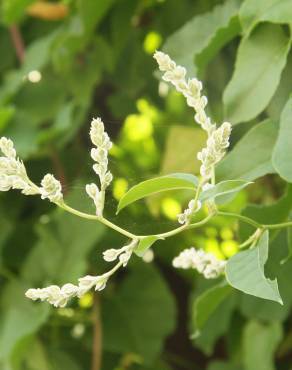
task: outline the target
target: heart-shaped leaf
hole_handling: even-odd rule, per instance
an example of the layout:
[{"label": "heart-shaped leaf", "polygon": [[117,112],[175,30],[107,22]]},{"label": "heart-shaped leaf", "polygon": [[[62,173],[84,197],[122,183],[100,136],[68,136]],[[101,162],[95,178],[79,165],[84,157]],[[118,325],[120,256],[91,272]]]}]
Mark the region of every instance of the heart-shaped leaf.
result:
[{"label": "heart-shaped leaf", "polygon": [[277,280],[271,280],[265,277],[264,271],[264,267],[268,257],[268,253],[269,235],[268,231],[265,231],[254,248],[241,252],[235,255],[227,262],[226,269],[226,278],[230,285],[239,290],[247,294],[253,295],[257,297],[278,302],[278,303],[283,304],[278,288]]}]

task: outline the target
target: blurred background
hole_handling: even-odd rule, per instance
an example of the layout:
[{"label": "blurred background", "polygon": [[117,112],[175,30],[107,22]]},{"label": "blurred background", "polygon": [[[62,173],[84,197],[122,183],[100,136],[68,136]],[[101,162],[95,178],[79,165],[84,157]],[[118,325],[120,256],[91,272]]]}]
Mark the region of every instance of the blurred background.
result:
[{"label": "blurred background", "polygon": [[[84,184],[96,181],[89,152],[91,145],[88,134],[92,117],[101,117],[114,144],[110,154],[110,169],[115,177],[107,195],[106,217],[136,234],[152,234],[175,228],[177,216],[186,205],[190,195],[187,191],[163,193],[138,202],[115,215],[117,203],[131,186],[156,175],[177,172],[197,173],[200,167],[195,155],[203,146],[206,138],[193,119],[193,112],[186,105],[184,98],[159,79],[157,68],[152,56],[156,49],[163,48],[178,62],[187,67],[190,76],[198,76],[203,82],[209,101],[209,112],[217,123],[225,118],[222,101],[222,94],[232,76],[237,53],[243,36],[238,16],[242,1],[186,0],[66,0],[60,1],[0,0],[0,135],[13,139],[19,156],[24,160],[30,176],[37,184],[46,173],[52,173],[61,181],[67,202],[81,211],[95,212],[85,193]],[[205,280],[194,271],[180,271],[172,268],[171,261],[182,249],[194,246],[213,253],[220,259],[227,259],[237,252],[241,237],[236,220],[217,217],[204,228],[187,232],[154,244],[152,256],[143,260],[133,257],[127,268],[115,275],[104,291],[99,294],[88,293],[80,300],[75,299],[66,308],[52,309],[47,303],[32,303],[23,297],[26,289],[54,284],[75,283],[81,275],[102,273],[108,266],[102,259],[102,250],[121,247],[126,241],[122,236],[96,223],[77,218],[58,209],[51,203],[13,191],[0,194],[0,370],[204,370],[255,370],[292,369],[292,339],[290,309],[292,298],[288,282],[292,279],[291,264],[281,269],[285,307],[233,291],[217,308],[199,335],[195,323],[195,301],[200,294],[217,282]],[[270,209],[285,191],[285,184],[269,168],[258,175],[251,174],[254,150],[237,146],[239,157],[247,159],[244,168],[232,158],[219,169],[219,178],[241,177],[251,179],[265,175],[247,190],[242,191],[224,210],[240,213],[250,203],[261,203]],[[232,148],[263,119],[273,119],[277,126],[279,114],[291,90],[291,55],[287,57],[277,75],[283,79],[271,87],[273,91],[265,106],[252,117],[237,119],[246,123],[235,127],[232,138]],[[271,123],[265,139],[274,141],[277,131]],[[279,234],[273,243],[286,243],[286,235]],[[288,35],[287,25],[270,25]],[[256,59],[246,61],[251,71]],[[267,141],[264,146],[267,151],[274,144]],[[270,34],[277,34],[277,29],[270,29]],[[260,211],[255,204],[250,211]],[[268,154],[263,154],[265,161],[270,158]]]}]

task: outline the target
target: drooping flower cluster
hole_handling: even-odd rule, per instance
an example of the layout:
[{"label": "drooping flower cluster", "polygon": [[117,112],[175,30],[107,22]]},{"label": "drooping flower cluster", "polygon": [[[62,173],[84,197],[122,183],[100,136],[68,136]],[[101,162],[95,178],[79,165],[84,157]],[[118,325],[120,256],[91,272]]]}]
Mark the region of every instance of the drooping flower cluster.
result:
[{"label": "drooping flower cluster", "polygon": [[193,198],[188,204],[187,210],[186,208],[184,211],[184,212],[178,215],[178,222],[181,224],[186,224],[190,222],[191,220],[192,215],[199,211],[200,210],[202,205],[200,201],[195,201]]},{"label": "drooping flower cluster", "polygon": [[195,269],[200,273],[203,274],[206,279],[212,279],[217,277],[224,273],[226,262],[217,259],[214,255],[210,253],[206,253],[203,249],[196,250],[193,246],[192,248],[186,249],[179,254],[173,261],[173,265],[175,268],[190,269],[190,268]]},{"label": "drooping flower cluster", "polygon": [[78,286],[70,283],[66,284],[61,287],[54,285],[40,289],[41,288],[33,289],[29,289],[25,294],[27,298],[34,300],[40,299],[42,301],[46,301],[56,307],[65,307],[69,299],[76,297],[80,298],[90,290],[93,288],[97,291],[103,290],[106,286],[107,282],[111,275],[122,266],[126,266],[137,244],[138,240],[134,239],[129,244],[119,249],[111,249],[107,250],[103,253],[104,261],[111,262],[115,260],[119,257],[119,262],[110,271],[98,276],[87,275],[78,279]]},{"label": "drooping flower cluster", "polygon": [[32,183],[28,177],[23,162],[19,160],[16,156],[17,155],[12,140],[8,139],[5,137],[0,137],[0,149],[4,156],[0,156],[0,191],[8,191],[11,189],[19,189],[23,194],[28,195],[33,195],[39,193],[39,188]]},{"label": "drooping flower cluster", "polygon": [[231,132],[231,124],[225,121],[219,128],[212,132],[208,139],[206,148],[203,148],[201,152],[198,153],[197,157],[202,163],[200,170],[200,173],[203,178],[203,181],[208,181],[212,176],[212,172],[215,165],[223,158],[225,154],[225,150],[229,147],[229,140]]},{"label": "drooping flower cluster", "polygon": [[97,292],[105,288],[107,280],[107,277],[102,275],[100,276],[93,276],[87,275],[87,276],[80,278],[78,286],[69,283],[64,285],[61,287],[54,285],[44,288],[30,289],[25,293],[26,297],[34,301],[38,299],[42,301],[46,301],[51,304],[55,307],[65,307],[70,299],[74,297],[81,297],[91,289],[94,287]]},{"label": "drooping flower cluster", "polygon": [[96,162],[93,166],[95,173],[99,176],[100,184],[100,190],[95,183],[86,185],[86,191],[90,198],[92,198],[96,207],[96,214],[101,217],[104,205],[104,196],[105,190],[111,182],[113,177],[110,171],[108,171],[108,152],[112,146],[112,143],[108,135],[104,130],[104,125],[100,117],[92,120],[90,132],[90,136],[92,143],[97,147],[91,149],[91,155],[92,159]]},{"label": "drooping flower cluster", "polygon": [[45,175],[41,182],[41,187],[39,187],[32,182],[29,178],[23,163],[18,157],[12,141],[5,137],[0,137],[0,150],[5,155],[0,157],[0,191],[7,191],[11,189],[19,189],[24,195],[31,195],[40,194],[42,199],[48,199],[52,202],[60,202],[63,198],[61,185],[59,181],[55,179],[53,175],[49,174]]},{"label": "drooping flower cluster", "polygon": [[201,81],[200,81],[195,78],[193,78],[186,80],[186,70],[184,67],[176,65],[176,63],[166,54],[160,51],[155,51],[154,57],[158,64],[160,70],[164,73],[162,77],[164,81],[169,82],[175,87],[178,92],[182,93],[185,97],[188,105],[193,108],[196,112],[194,119],[199,123],[204,130],[210,133],[215,129],[216,125],[211,123],[211,119],[207,115],[205,111],[206,106],[208,101],[206,96],[201,95],[202,85]]}]

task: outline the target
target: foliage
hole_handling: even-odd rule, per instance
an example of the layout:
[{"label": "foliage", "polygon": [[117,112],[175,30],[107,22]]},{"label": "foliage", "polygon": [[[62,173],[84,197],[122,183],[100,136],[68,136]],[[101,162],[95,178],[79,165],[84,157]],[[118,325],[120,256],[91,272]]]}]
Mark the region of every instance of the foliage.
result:
[{"label": "foliage", "polygon": [[[287,370],[291,367],[291,335],[289,326],[292,295],[290,291],[292,242],[289,227],[291,204],[290,134],[291,108],[291,0],[164,1],[148,0],[67,0],[61,1],[3,0],[0,5],[0,135],[12,138],[33,182],[40,182],[42,173],[52,172],[61,181],[66,202],[83,212],[95,213],[85,193],[84,184],[93,182],[88,156],[88,123],[94,115],[103,117],[106,129],[114,140],[109,165],[114,177],[105,205],[105,218],[136,235],[149,235],[138,243],[128,267],[111,280],[107,289],[97,296],[89,292],[66,308],[50,309],[47,303],[32,303],[23,296],[28,287],[71,282],[84,274],[96,275],[106,267],[99,257],[101,252],[126,242],[126,238],[96,222],[80,219],[37,199],[9,193],[0,193],[0,367],[6,370],[49,370],[74,369],[100,368],[95,358],[102,359],[102,370],[132,369]],[[193,184],[198,185],[199,163],[194,156],[205,146],[206,134],[193,121],[192,113],[181,96],[151,75],[157,67],[150,55],[161,46],[178,64],[188,67],[189,77],[197,76],[204,81],[209,102],[208,114],[216,121],[229,120],[234,125],[229,152],[216,167],[217,186],[198,193],[198,200],[216,202],[219,211],[207,224],[199,222],[206,216],[205,206],[191,220],[199,227],[172,234],[165,241],[165,230],[174,229],[177,218],[194,194]],[[191,244],[227,261],[226,280],[205,280],[193,271],[173,270],[171,259]],[[152,249],[155,253],[154,263],[146,265],[147,257]],[[102,356],[97,339],[102,335]],[[118,203],[121,213],[113,217]],[[257,232],[263,225],[270,231]]]}]

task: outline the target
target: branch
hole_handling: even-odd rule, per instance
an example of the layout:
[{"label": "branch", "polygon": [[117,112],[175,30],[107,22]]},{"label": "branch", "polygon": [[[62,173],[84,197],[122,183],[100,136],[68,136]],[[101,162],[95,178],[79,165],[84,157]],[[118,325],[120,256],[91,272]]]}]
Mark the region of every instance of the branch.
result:
[{"label": "branch", "polygon": [[102,350],[102,328],[100,314],[100,303],[99,294],[95,292],[94,296],[93,313],[93,338],[92,357],[92,361],[91,370],[101,370]]},{"label": "branch", "polygon": [[9,29],[10,33],[13,43],[16,54],[19,62],[22,64],[24,60],[25,54],[25,48],[21,33],[20,34],[19,28],[15,25],[11,25]]}]

